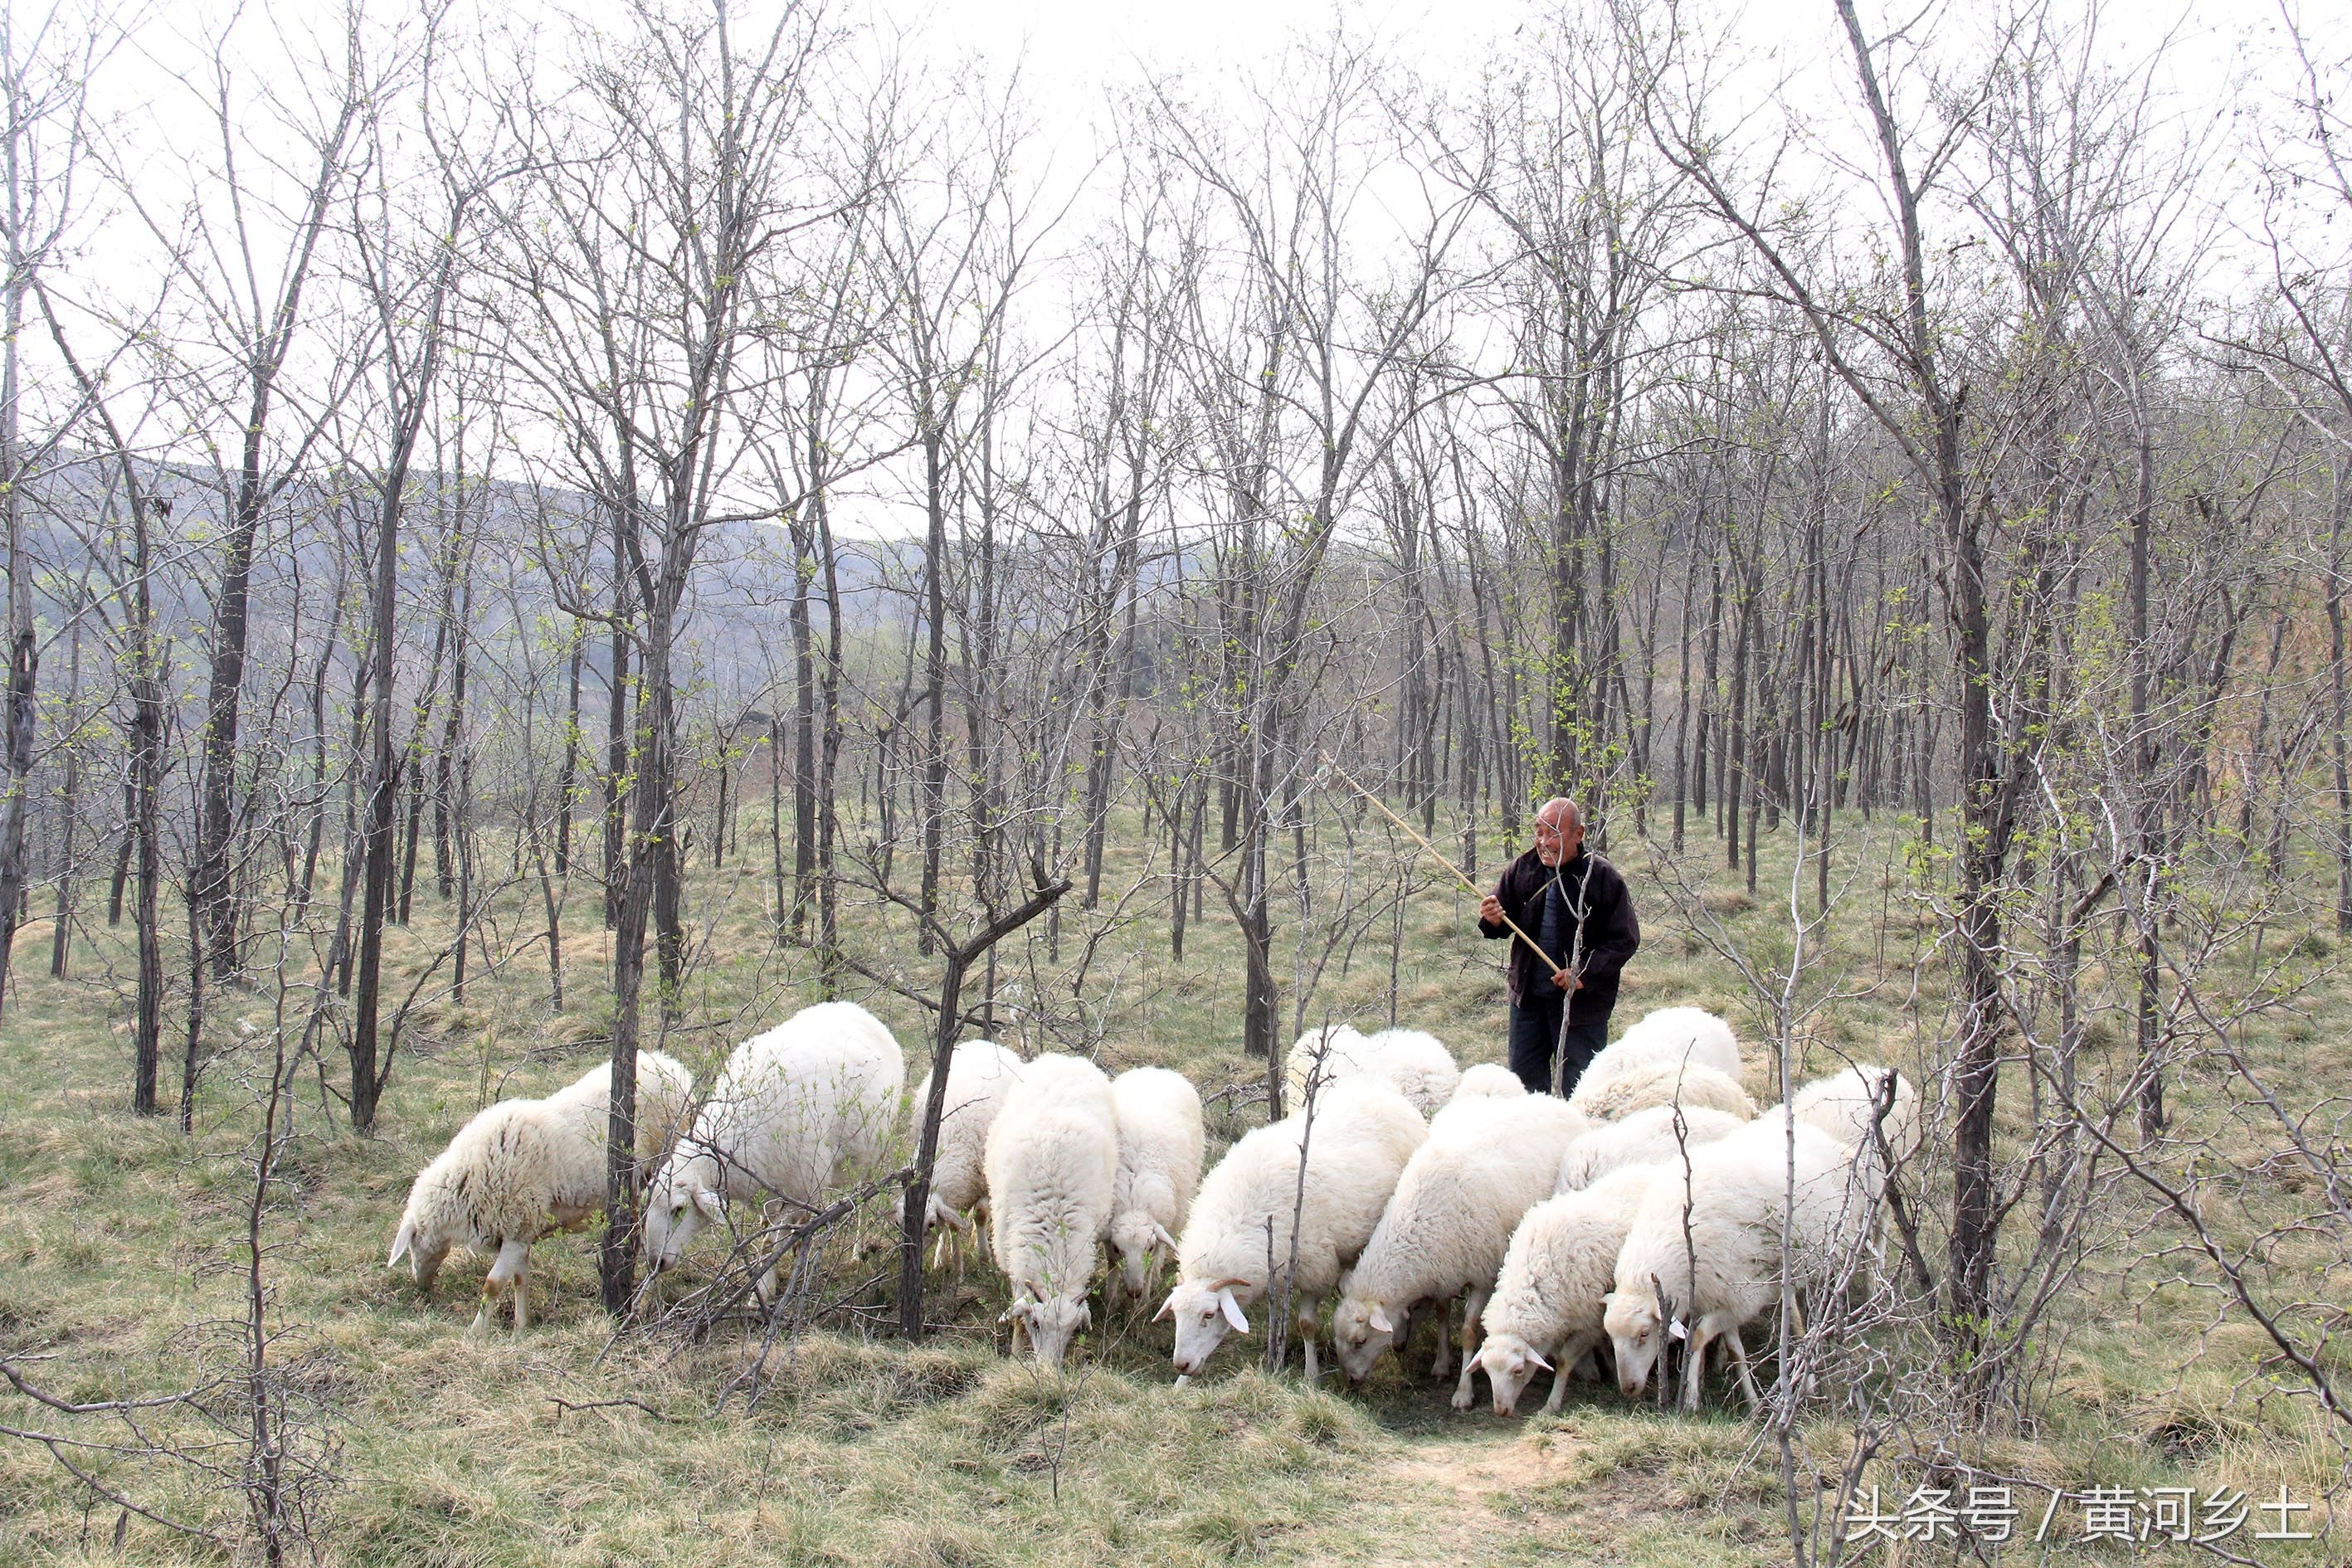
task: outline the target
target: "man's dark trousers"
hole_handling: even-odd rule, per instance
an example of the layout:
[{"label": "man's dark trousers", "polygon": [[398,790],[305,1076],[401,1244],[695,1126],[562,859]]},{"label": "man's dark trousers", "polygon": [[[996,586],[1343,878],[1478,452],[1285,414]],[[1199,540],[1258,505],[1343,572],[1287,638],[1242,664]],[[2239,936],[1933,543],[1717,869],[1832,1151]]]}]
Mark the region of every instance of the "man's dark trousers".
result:
[{"label": "man's dark trousers", "polygon": [[1563,1042],[1560,1034],[1561,1017],[1567,996],[1557,993],[1548,997],[1530,997],[1509,1007],[1509,1068],[1531,1093],[1549,1093],[1555,1046],[1565,1047],[1562,1095],[1571,1093],[1586,1067],[1607,1042],[1608,1018],[1570,1026]]}]

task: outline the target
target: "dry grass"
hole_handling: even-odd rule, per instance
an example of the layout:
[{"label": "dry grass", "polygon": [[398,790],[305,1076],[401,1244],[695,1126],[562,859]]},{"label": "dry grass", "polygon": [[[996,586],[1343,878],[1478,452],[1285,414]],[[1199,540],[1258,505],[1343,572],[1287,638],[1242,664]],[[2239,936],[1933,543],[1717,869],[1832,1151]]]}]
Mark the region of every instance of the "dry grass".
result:
[{"label": "dry grass", "polygon": [[[376,1138],[350,1135],[304,1076],[301,1133],[272,1204],[274,1311],[310,1331],[344,1459],[323,1552],[334,1563],[1583,1563],[1696,1568],[1786,1562],[1776,1471],[1729,1413],[1684,1421],[1580,1384],[1561,1417],[1454,1416],[1441,1385],[1389,1367],[1364,1391],[1307,1391],[1245,1366],[1255,1336],[1185,1390],[1167,1386],[1165,1331],[1122,1310],[1102,1322],[1066,1378],[999,1359],[994,1277],[980,1273],[947,1309],[958,1327],[919,1350],[866,1341],[844,1319],[793,1345],[756,1410],[710,1410],[743,1345],[724,1336],[680,1353],[611,1334],[595,1303],[591,1237],[542,1243],[534,1291],[544,1323],[520,1340],[465,1334],[478,1264],[456,1263],[431,1300],[381,1262],[408,1180],[483,1093],[543,1093],[594,1059],[607,1011],[593,897],[574,892],[562,1015],[545,1007],[545,952],[533,948],[467,996],[419,1011]],[[28,965],[0,1035],[0,1350],[51,1354],[43,1375],[84,1398],[170,1387],[200,1364],[192,1325],[231,1310],[249,1108],[228,1063],[209,1079],[194,1139],[129,1115],[122,999],[100,980],[55,984]],[[2241,1323],[2206,1333],[2210,1298],[2167,1279],[2175,1266],[2121,1262],[2091,1277],[2063,1313],[2064,1354],[2038,1427],[1996,1439],[1983,1457],[2051,1484],[2221,1485],[2315,1498],[2342,1461],[2326,1420],[2255,1375],[2267,1345]],[[1238,1051],[1239,950],[1219,912],[1189,932],[1184,964],[1168,961],[1162,900],[1103,942],[1083,1014],[1107,1062],[1172,1064],[1213,1087],[1256,1071]],[[756,877],[739,883],[698,880],[710,943],[667,1047],[698,1066],[814,994],[809,955],[769,942]],[[1504,1016],[1492,946],[1469,935],[1470,900],[1438,889],[1404,921],[1394,1005],[1399,1020],[1436,1028],[1468,1060],[1500,1059]],[[1809,1059],[1915,1054],[1937,1026],[1935,1004],[1908,1008],[1913,931],[1881,937],[1874,889],[1840,922],[1830,977],[1854,994],[1823,1016]],[[95,1511],[37,1447],[0,1442],[0,1566],[110,1558],[112,1510]],[[1622,1016],[1686,1001],[1755,1023],[1738,976],[1678,921],[1627,854],[1649,941],[1625,984]],[[2316,1086],[2352,1090],[2352,1064],[2304,1042],[2346,1038],[2352,1004],[2333,980],[2315,994],[2314,1022],[2257,1023],[2250,1049]],[[1328,971],[1309,1017],[1390,1021],[1390,955],[1385,924]],[[1720,878],[1706,903],[1742,942],[1770,952],[1778,906]],[[221,1504],[125,1464],[110,1473],[167,1508],[221,1518]],[[856,939],[924,983],[906,932],[861,911]],[[2257,1132],[2231,1143],[2257,1215],[2274,1176]],[[394,939],[394,964],[418,965],[445,911],[420,888],[418,930]],[[2226,1087],[2192,1080],[2176,1090],[2181,1115],[2225,1124]],[[185,1548],[136,1521],[124,1540],[131,1562],[182,1561]],[[911,1046],[924,1020],[912,1005],[884,994],[869,1002]],[[1034,1017],[1026,973],[1001,975],[1008,1017]],[[1772,1098],[1767,1064],[1751,1056],[1748,1088]],[[91,976],[120,953],[101,941],[80,965]],[[267,1021],[264,1000],[245,995],[233,1011]]]}]

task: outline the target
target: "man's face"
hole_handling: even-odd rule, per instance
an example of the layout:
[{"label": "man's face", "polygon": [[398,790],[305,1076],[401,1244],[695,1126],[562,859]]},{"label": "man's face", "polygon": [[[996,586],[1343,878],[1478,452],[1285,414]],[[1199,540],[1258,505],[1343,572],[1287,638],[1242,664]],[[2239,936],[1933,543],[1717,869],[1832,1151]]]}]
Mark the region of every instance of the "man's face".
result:
[{"label": "man's face", "polygon": [[1535,842],[1539,859],[1546,867],[1556,867],[1574,858],[1580,847],[1583,834],[1582,826],[1572,807],[1548,806],[1538,814],[1535,824]]}]

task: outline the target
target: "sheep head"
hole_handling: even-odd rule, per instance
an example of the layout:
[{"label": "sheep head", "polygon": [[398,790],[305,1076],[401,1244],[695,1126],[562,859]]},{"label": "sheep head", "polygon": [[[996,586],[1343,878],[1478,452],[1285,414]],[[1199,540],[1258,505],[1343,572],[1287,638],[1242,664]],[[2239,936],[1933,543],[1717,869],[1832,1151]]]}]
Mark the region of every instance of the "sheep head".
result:
[{"label": "sheep head", "polygon": [[1527,1342],[1515,1334],[1489,1334],[1475,1358],[1491,1381],[1495,1413],[1505,1417],[1514,1413],[1517,1401],[1538,1371],[1552,1371],[1552,1365]]},{"label": "sheep head", "polygon": [[1251,1331],[1236,1291],[1249,1289],[1249,1281],[1238,1277],[1212,1281],[1186,1280],[1173,1289],[1154,1320],[1172,1319],[1175,1324],[1174,1366],[1183,1375],[1197,1373],[1229,1330],[1246,1335]]},{"label": "sheep head", "polygon": [[1091,1329],[1091,1310],[1081,1293],[1056,1295],[1039,1300],[1024,1287],[999,1322],[1018,1321],[1025,1328],[1031,1345],[1039,1362],[1049,1367],[1060,1366],[1074,1338],[1081,1329]]},{"label": "sheep head", "polygon": [[404,1212],[387,1259],[386,1268],[396,1267],[404,1257],[408,1259],[413,1280],[423,1289],[430,1291],[452,1244],[449,1240],[437,1235],[420,1232],[413,1215]]},{"label": "sheep head", "polygon": [[1665,1338],[1680,1324],[1669,1325],[1661,1310],[1655,1288],[1638,1287],[1615,1290],[1603,1297],[1603,1328],[1612,1341],[1621,1392],[1630,1398],[1639,1397],[1663,1352]]},{"label": "sheep head", "polygon": [[649,1268],[656,1272],[674,1266],[704,1223],[723,1217],[724,1199],[708,1182],[701,1159],[675,1155],[665,1163],[647,1193],[645,1215],[645,1247]]},{"label": "sheep head", "polygon": [[1129,1209],[1114,1218],[1109,1239],[1119,1259],[1120,1277],[1128,1295],[1142,1297],[1162,1247],[1171,1256],[1176,1248],[1175,1239],[1145,1209]]},{"label": "sheep head", "polygon": [[1402,1305],[1393,1319],[1386,1303],[1350,1293],[1345,1295],[1332,1314],[1332,1338],[1343,1369],[1351,1382],[1360,1384],[1368,1379],[1381,1355],[1401,1339],[1403,1331]]}]

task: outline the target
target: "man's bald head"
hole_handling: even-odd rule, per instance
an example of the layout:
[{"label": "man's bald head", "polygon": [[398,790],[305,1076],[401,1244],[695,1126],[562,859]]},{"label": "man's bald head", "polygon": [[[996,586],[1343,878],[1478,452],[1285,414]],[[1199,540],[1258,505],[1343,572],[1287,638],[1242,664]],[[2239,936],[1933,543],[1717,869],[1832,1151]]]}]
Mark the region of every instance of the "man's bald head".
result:
[{"label": "man's bald head", "polygon": [[1535,820],[1536,848],[1542,864],[1552,868],[1573,859],[1580,850],[1584,830],[1580,807],[1568,797],[1553,797],[1538,809]]}]

